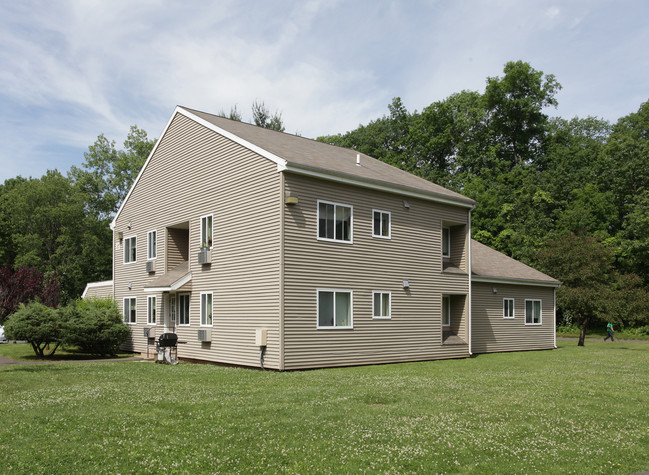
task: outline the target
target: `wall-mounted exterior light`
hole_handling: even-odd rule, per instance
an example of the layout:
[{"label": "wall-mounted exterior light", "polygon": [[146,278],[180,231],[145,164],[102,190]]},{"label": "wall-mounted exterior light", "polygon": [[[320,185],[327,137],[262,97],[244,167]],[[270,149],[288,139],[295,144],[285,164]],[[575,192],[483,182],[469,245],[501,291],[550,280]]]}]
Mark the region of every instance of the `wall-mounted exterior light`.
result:
[{"label": "wall-mounted exterior light", "polygon": [[128,283],[127,285],[129,290],[133,289],[132,288],[132,282],[128,282]]},{"label": "wall-mounted exterior light", "polygon": [[121,241],[122,239],[123,241],[123,232],[120,231],[116,233],[116,235],[117,239]]},{"label": "wall-mounted exterior light", "polygon": [[285,197],[285,204],[290,205],[294,205],[298,204],[299,201],[298,196],[296,193],[288,193]]},{"label": "wall-mounted exterior light", "polygon": [[498,289],[494,287],[492,290],[493,292],[493,294],[497,294],[498,293]]},{"label": "wall-mounted exterior light", "polygon": [[408,201],[407,200],[403,200],[403,205],[405,209],[410,209],[410,205]]},{"label": "wall-mounted exterior light", "polygon": [[404,279],[403,282],[403,288],[405,289],[409,289],[410,287],[409,281],[406,279]]}]

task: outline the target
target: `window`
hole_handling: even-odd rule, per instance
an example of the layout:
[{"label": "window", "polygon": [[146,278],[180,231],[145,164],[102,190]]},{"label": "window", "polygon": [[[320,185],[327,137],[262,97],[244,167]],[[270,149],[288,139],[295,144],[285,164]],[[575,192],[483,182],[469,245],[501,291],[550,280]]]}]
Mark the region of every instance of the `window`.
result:
[{"label": "window", "polygon": [[391,318],[391,292],[373,291],[373,318]]},{"label": "window", "polygon": [[391,215],[389,212],[377,210],[373,210],[373,229],[372,236],[377,237],[390,239],[391,235]]},{"label": "window", "polygon": [[451,322],[451,315],[450,296],[443,296],[442,301],[442,325],[446,327],[450,326]]},{"label": "window", "polygon": [[169,307],[170,313],[170,320],[175,326],[176,318],[176,297],[177,296],[174,295],[170,296],[170,303]]},{"label": "window", "polygon": [[131,324],[136,324],[136,297],[127,297],[123,299],[123,309],[124,323]]},{"label": "window", "polygon": [[213,311],[212,302],[212,292],[201,293],[201,310],[200,308],[201,316],[201,326],[212,326],[212,315]]},{"label": "window", "polygon": [[451,237],[450,228],[444,227],[442,230],[442,255],[446,258],[450,258],[451,254]]},{"label": "window", "polygon": [[178,294],[178,321],[179,325],[190,325],[190,316],[189,312],[190,306],[190,294]]},{"label": "window", "polygon": [[541,300],[525,300],[525,325],[541,325]]},{"label": "window", "polygon": [[349,206],[326,202],[318,201],[318,239],[323,240],[345,242],[352,243],[352,230],[353,208]]},{"label": "window", "polygon": [[503,318],[514,318],[514,299],[505,298],[504,300],[503,298]]},{"label": "window", "polygon": [[147,259],[155,259],[157,256],[157,231],[154,230],[147,233]]},{"label": "window", "polygon": [[318,321],[317,328],[352,328],[352,292],[347,290],[317,290],[318,297],[317,304]]},{"label": "window", "polygon": [[213,215],[207,215],[202,217],[201,218],[201,247],[205,247],[212,248],[213,238]]},{"label": "window", "polygon": [[132,236],[124,239],[124,263],[132,263],[136,262],[137,253],[136,252],[137,242],[136,236]]},{"label": "window", "polygon": [[147,299],[147,323],[151,325],[155,325],[156,323],[156,297],[154,296],[148,296]]}]

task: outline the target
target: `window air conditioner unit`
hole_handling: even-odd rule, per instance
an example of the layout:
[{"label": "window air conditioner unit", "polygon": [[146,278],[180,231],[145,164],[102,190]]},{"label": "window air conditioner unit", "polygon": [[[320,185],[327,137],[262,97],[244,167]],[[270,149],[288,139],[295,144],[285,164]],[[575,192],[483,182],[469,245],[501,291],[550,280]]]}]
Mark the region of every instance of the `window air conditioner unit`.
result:
[{"label": "window air conditioner unit", "polygon": [[198,263],[203,265],[204,264],[211,264],[211,251],[208,249],[202,249],[198,254]]},{"label": "window air conditioner unit", "polygon": [[155,327],[145,327],[143,330],[144,337],[147,338],[155,338],[156,334],[156,330]]},{"label": "window air conditioner unit", "polygon": [[211,329],[200,329],[197,331],[198,341],[201,342],[211,342]]},{"label": "window air conditioner unit", "polygon": [[146,270],[148,273],[155,272],[155,261],[147,261],[146,264]]}]

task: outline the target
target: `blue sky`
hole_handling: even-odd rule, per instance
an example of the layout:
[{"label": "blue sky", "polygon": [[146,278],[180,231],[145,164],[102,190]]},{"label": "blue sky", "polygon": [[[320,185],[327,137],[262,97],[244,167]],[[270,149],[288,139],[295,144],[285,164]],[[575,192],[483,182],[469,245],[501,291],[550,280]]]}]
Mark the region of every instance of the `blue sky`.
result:
[{"label": "blue sky", "polygon": [[101,132],[121,146],[132,123],[157,138],[177,104],[216,113],[236,105],[248,121],[253,100],[263,100],[270,109],[281,111],[287,131],[310,137],[348,131],[385,114],[393,97],[400,96],[408,110],[419,110],[464,89],[483,91],[487,76],[500,76],[506,61],[522,59],[547,74],[554,74],[564,89],[558,94],[559,108],[547,112],[565,118],[595,116],[612,121],[637,110],[649,97],[649,1],[440,0],[366,1],[305,0],[299,1],[124,1],[60,0],[54,1],[0,0],[0,182],[17,175],[39,177],[53,167],[66,174],[71,165],[80,165],[89,146]]}]

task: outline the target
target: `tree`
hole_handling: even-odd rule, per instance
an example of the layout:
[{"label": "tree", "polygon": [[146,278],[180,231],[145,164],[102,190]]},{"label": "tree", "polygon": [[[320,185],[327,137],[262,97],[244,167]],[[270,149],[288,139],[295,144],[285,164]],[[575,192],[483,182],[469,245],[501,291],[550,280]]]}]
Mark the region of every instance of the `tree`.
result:
[{"label": "tree", "polygon": [[[62,328],[63,323],[59,311],[37,302],[32,302],[28,304],[20,304],[18,310],[11,315],[5,324],[5,332],[11,339],[26,340],[31,344],[35,352],[38,357],[52,356],[61,344]],[[52,344],[56,344],[46,356],[45,351]]]},{"label": "tree", "polygon": [[253,103],[252,108],[253,120],[256,125],[265,128],[275,130],[283,133],[285,129],[282,118],[281,113],[277,112],[271,115],[268,109],[263,102],[259,102],[255,100]]},{"label": "tree", "polygon": [[108,299],[91,298],[89,299],[77,299],[61,310],[63,317],[62,341],[66,344],[78,346],[84,352],[97,355],[113,355],[118,352],[120,344],[124,342],[130,333],[128,326],[123,323],[121,314],[114,300]]},{"label": "tree", "polygon": [[538,254],[538,262],[546,272],[564,283],[557,293],[557,303],[561,312],[569,311],[575,318],[576,323],[581,326],[581,330],[577,346],[584,346],[586,328],[590,321],[602,321],[606,319],[607,302],[610,295],[609,289],[616,276],[613,267],[614,258],[612,249],[607,245],[590,236],[584,235],[576,235],[571,233],[548,241]]},{"label": "tree", "polygon": [[68,174],[72,182],[86,196],[85,200],[89,211],[93,213],[100,219],[107,219],[116,213],[127,194],[155,144],[155,140],[149,140],[146,132],[133,124],[125,141],[123,150],[116,150],[115,141],[109,141],[103,134],[99,135],[94,144],[90,146],[88,152],[84,153],[85,161],[80,168],[72,166]]},{"label": "tree", "polygon": [[18,308],[21,303],[26,304],[33,300],[38,299],[47,306],[56,307],[58,304],[60,289],[56,273],[52,274],[48,279],[44,279],[43,275],[37,268],[20,267],[14,272],[8,263],[4,267],[0,268],[0,325]]}]

